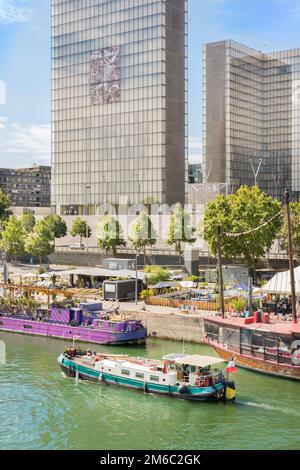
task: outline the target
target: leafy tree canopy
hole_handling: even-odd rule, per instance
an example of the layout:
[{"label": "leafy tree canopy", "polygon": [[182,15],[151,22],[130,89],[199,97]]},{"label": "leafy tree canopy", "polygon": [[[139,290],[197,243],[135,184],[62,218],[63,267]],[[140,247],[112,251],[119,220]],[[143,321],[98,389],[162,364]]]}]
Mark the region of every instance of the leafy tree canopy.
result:
[{"label": "leafy tree canopy", "polygon": [[47,256],[53,253],[54,249],[53,238],[53,234],[49,228],[42,222],[37,223],[33,230],[27,237],[25,243],[25,248],[26,252],[30,254],[39,258],[41,263],[43,257]]},{"label": "leafy tree canopy", "polygon": [[53,214],[53,215],[46,216],[43,220],[43,222],[50,230],[53,234],[54,239],[64,238],[67,234],[67,225],[65,221],[57,214]]},{"label": "leafy tree canopy", "polygon": [[80,237],[80,242],[82,242],[82,238],[90,238],[92,233],[91,229],[88,225],[86,221],[79,217],[77,218],[76,218],[73,224],[70,232],[71,236],[75,237],[78,236]]},{"label": "leafy tree canopy", "polygon": [[[291,214],[292,234],[294,253],[297,258],[300,258],[300,202],[290,203]],[[287,219],[285,216],[284,223],[282,229],[280,233],[280,244],[282,249],[287,250],[288,248],[288,236]]]},{"label": "leafy tree canopy", "polygon": [[7,196],[0,188],[0,222],[8,219],[11,214],[10,210],[9,210],[11,203],[9,196]]},{"label": "leafy tree canopy", "polygon": [[160,282],[164,282],[169,280],[170,278],[170,272],[164,268],[160,266],[147,266],[146,268],[145,266],[146,279],[147,283],[152,284],[156,284]]},{"label": "leafy tree canopy", "polygon": [[141,212],[133,222],[131,226],[129,235],[129,239],[132,245],[135,249],[145,251],[146,248],[155,245],[157,241],[157,234],[151,219],[145,212]]},{"label": "leafy tree canopy", "polygon": [[33,212],[27,212],[23,214],[23,215],[20,219],[20,221],[25,232],[27,234],[31,233],[34,228],[36,224],[36,220]]},{"label": "leafy tree canopy", "polygon": [[103,250],[107,253],[112,252],[115,256],[117,253],[117,249],[122,246],[126,246],[126,242],[123,236],[123,231],[121,226],[118,220],[116,220],[112,215],[108,215],[103,217],[100,221],[97,226],[97,230],[98,244],[99,248]]},{"label": "leafy tree canopy", "polygon": [[6,251],[9,256],[15,259],[20,256],[22,256],[25,252],[24,244],[25,242],[25,236],[26,234],[24,229],[20,220],[19,220],[14,216],[12,216],[5,222],[4,229],[1,234],[0,247],[1,251]]},{"label": "leafy tree canopy", "polygon": [[175,207],[172,212],[169,230],[168,244],[175,247],[175,249],[178,255],[182,256],[183,253],[182,244],[183,243],[193,244],[196,240],[194,234],[191,222],[191,218],[189,213],[185,211],[180,203],[177,203]]},{"label": "leafy tree canopy", "polygon": [[[257,260],[265,255],[270,249],[282,225],[281,207],[280,203],[260,190],[257,186],[253,187],[241,186],[236,193],[226,197],[219,196],[208,204],[205,211],[204,232],[205,239],[209,244],[212,254],[217,255],[217,235],[218,227],[221,227],[222,241],[222,253],[224,257],[232,258],[238,256],[243,257],[250,268],[255,269]],[[263,226],[258,230],[235,237],[227,236],[228,233],[234,233],[238,234],[250,231],[261,226]]]}]

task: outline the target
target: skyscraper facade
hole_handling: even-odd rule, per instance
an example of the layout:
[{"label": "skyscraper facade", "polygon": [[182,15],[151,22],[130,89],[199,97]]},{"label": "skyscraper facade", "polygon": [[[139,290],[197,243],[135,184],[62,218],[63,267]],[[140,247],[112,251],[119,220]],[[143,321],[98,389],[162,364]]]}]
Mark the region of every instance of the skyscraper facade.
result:
[{"label": "skyscraper facade", "polygon": [[243,184],[252,185],[256,183],[265,191],[281,200],[284,188],[288,186],[297,198],[300,194],[300,49],[296,49],[270,53],[265,53],[251,49],[233,41],[229,40],[204,45],[204,133],[203,137],[204,151],[204,171],[207,182],[226,182],[234,190]]},{"label": "skyscraper facade", "polygon": [[184,202],[186,195],[187,171],[187,0],[52,0],[52,204],[61,214],[97,214],[103,205],[169,203]]}]

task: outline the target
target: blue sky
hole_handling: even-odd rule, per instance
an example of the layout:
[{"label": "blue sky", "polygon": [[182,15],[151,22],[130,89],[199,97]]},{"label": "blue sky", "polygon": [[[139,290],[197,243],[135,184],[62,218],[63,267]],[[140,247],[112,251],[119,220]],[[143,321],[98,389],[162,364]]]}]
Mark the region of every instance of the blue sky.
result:
[{"label": "blue sky", "polygon": [[[50,0],[0,0],[0,167],[14,167],[37,163],[50,163]],[[202,45],[207,42],[230,38],[263,51],[300,47],[300,0],[189,0],[189,117],[190,159],[194,162],[201,161],[202,103]],[[3,82],[6,87],[6,104],[2,104],[4,100]]]}]

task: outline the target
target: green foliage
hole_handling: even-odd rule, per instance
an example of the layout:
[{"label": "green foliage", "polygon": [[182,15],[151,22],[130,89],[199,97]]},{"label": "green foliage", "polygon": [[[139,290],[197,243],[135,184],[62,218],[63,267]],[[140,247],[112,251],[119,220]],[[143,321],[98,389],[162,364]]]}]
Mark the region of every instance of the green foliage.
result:
[{"label": "green foliage", "polygon": [[149,298],[150,297],[154,296],[155,294],[153,289],[145,289],[147,290],[143,290],[140,294],[140,298],[143,300],[145,300]]},{"label": "green foliage", "polygon": [[53,214],[45,217],[42,222],[46,225],[53,235],[53,239],[59,239],[65,237],[67,234],[67,225],[65,221],[57,214]]},{"label": "green foliage", "polygon": [[157,240],[157,234],[154,227],[151,219],[145,212],[141,212],[134,221],[131,226],[129,237],[129,239],[133,247],[137,250],[145,252],[146,248],[155,245]]},{"label": "green foliage", "polygon": [[79,236],[80,238],[80,243],[82,243],[82,238],[90,238],[92,233],[90,228],[85,220],[83,220],[80,217],[76,218],[73,224],[70,233],[71,237],[75,237]]},{"label": "green foliage", "polygon": [[147,266],[146,268],[145,266],[146,279],[147,283],[152,284],[156,284],[160,282],[164,282],[169,280],[170,276],[170,272],[164,268],[160,266]]},{"label": "green foliage", "polygon": [[169,230],[169,237],[167,242],[170,246],[174,246],[177,254],[181,257],[183,254],[182,243],[192,244],[196,241],[191,223],[191,219],[190,214],[185,211],[180,203],[177,203],[174,208],[172,212]]},{"label": "green foliage", "polygon": [[1,233],[0,248],[3,252],[6,250],[9,257],[15,259],[21,256],[25,253],[25,249],[24,245],[25,241],[25,231],[20,220],[18,220],[15,216],[11,216],[4,224],[4,229]]},{"label": "green foliage", "polygon": [[215,255],[217,254],[217,233],[218,227],[221,227],[222,237],[222,253],[224,257],[233,258],[239,256],[243,257],[250,268],[254,269],[259,258],[264,256],[270,249],[282,225],[282,219],[280,215],[264,226],[260,230],[237,237],[228,237],[225,233],[240,233],[249,231],[255,229],[271,219],[280,212],[281,208],[280,203],[264,193],[257,187],[252,187],[242,186],[236,193],[225,197],[221,195],[207,205],[205,213],[205,220],[204,231],[205,239],[209,244],[211,252]]},{"label": "green foliage", "polygon": [[231,300],[230,305],[231,303],[231,306],[236,313],[243,313],[245,310],[247,305],[247,301],[245,298],[241,297],[239,298],[238,298]]},{"label": "green foliage", "polygon": [[198,282],[199,281],[199,277],[193,275],[189,275],[191,276],[188,276],[187,280],[190,281],[194,282]]},{"label": "green foliage", "polygon": [[28,212],[24,213],[20,219],[20,221],[25,232],[27,234],[31,233],[34,228],[36,224],[36,220],[33,212],[29,211],[31,212]]},{"label": "green foliage", "polygon": [[9,196],[7,196],[0,188],[0,222],[7,220],[11,214],[10,210],[9,210],[11,202]]},{"label": "green foliage", "polygon": [[49,255],[53,253],[54,249],[53,238],[53,233],[42,221],[36,224],[33,231],[27,237],[25,243],[25,247],[26,251],[34,256],[38,257],[40,260],[40,265],[42,262],[42,258]]},{"label": "green foliage", "polygon": [[97,226],[97,233],[98,241],[97,243],[100,249],[104,250],[107,253],[112,252],[115,256],[117,253],[117,248],[126,246],[126,242],[123,236],[123,231],[121,225],[112,215],[108,215],[103,217],[100,221]]},{"label": "green foliage", "polygon": [[[300,202],[290,203],[291,216],[292,234],[294,253],[297,258],[300,258]],[[282,249],[287,250],[288,248],[288,234],[287,221],[287,217],[285,217],[283,226],[279,236],[280,236],[280,244]]]}]

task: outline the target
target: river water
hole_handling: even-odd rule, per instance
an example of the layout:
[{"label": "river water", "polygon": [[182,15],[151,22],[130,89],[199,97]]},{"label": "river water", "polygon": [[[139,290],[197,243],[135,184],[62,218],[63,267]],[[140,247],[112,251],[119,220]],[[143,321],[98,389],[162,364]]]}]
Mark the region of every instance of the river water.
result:
[{"label": "river water", "polygon": [[[140,392],[85,382],[76,383],[74,379],[64,377],[56,361],[57,356],[63,351],[65,343],[60,340],[40,338],[0,332],[0,340],[6,345],[6,364],[0,364],[0,449],[92,449],[105,450],[126,449],[165,450],[242,449],[300,449],[300,383],[270,377],[240,369],[235,376],[238,394],[236,403],[197,403],[144,394]],[[150,338],[146,348],[126,348],[126,353],[160,359],[165,353],[182,352],[183,344],[176,342]],[[185,344],[183,349],[190,354],[215,354],[205,346]],[[92,349],[122,353],[124,349],[117,347],[97,347],[93,344]]]}]

